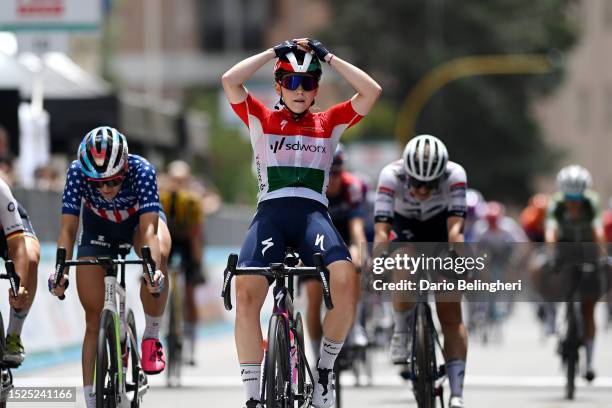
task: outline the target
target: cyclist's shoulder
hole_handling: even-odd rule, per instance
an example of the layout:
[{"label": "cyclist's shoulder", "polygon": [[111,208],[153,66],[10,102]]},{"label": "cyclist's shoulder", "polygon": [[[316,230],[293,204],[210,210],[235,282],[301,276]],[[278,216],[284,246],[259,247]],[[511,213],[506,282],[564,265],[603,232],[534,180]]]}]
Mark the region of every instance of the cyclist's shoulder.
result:
[{"label": "cyclist's shoulder", "polygon": [[592,206],[594,210],[598,211],[600,209],[601,203],[599,194],[595,191],[590,189],[587,189],[584,193],[584,197],[587,202]]},{"label": "cyclist's shoulder", "polygon": [[11,189],[9,185],[5,180],[0,177],[0,205],[2,209],[8,209],[9,212],[14,212],[16,209],[16,200]]},{"label": "cyclist's shoulder", "polygon": [[564,200],[564,195],[561,191],[557,191],[550,196],[549,207],[549,212],[551,212],[551,210],[554,210],[562,205]]},{"label": "cyclist's shoulder", "polygon": [[462,166],[455,162],[450,162],[450,160],[447,164],[446,170],[441,183],[441,188],[446,189],[452,191],[458,191],[467,194],[467,178],[466,173]]},{"label": "cyclist's shoulder", "polygon": [[398,159],[391,162],[384,166],[381,171],[381,176],[387,176],[396,178],[400,180],[405,180],[407,176],[404,168],[402,159]]},{"label": "cyclist's shoulder", "polygon": [[343,185],[352,187],[362,189],[366,187],[366,185],[364,181],[354,174],[347,171],[343,171],[341,174],[341,180]]},{"label": "cyclist's shoulder", "polygon": [[154,165],[150,163],[147,159],[139,155],[129,154],[128,159],[128,178],[142,179],[147,178],[156,181],[156,169]]},{"label": "cyclist's shoulder", "polygon": [[446,173],[447,178],[453,181],[463,181],[463,182],[467,181],[467,174],[463,166],[456,162],[448,161],[446,166],[446,170],[445,175]]},{"label": "cyclist's shoulder", "polygon": [[404,170],[402,161],[401,159],[390,163],[384,166],[380,173],[377,188],[377,193],[392,194],[398,189],[401,189],[402,184],[405,184],[407,179],[407,175]]},{"label": "cyclist's shoulder", "polygon": [[342,179],[342,189],[344,197],[351,203],[356,204],[365,201],[365,197],[367,190],[366,184],[359,178],[355,175],[349,172],[344,171],[341,175]]}]

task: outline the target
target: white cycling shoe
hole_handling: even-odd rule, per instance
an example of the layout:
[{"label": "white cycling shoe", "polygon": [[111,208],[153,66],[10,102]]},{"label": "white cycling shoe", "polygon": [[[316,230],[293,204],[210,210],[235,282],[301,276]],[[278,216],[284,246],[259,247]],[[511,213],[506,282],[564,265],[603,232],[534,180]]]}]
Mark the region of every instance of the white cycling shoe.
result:
[{"label": "white cycling shoe", "polygon": [[465,408],[465,404],[462,397],[454,396],[453,395],[450,399],[449,404],[449,408]]},{"label": "white cycling shoe", "polygon": [[315,382],[312,404],[315,408],[331,408],[335,403],[335,375],[332,369],[327,369],[317,368],[317,370],[313,373]]},{"label": "white cycling shoe", "polygon": [[391,360],[393,364],[407,364],[410,357],[410,351],[411,347],[410,343],[411,337],[409,333],[394,333],[391,339],[390,348],[390,354]]}]

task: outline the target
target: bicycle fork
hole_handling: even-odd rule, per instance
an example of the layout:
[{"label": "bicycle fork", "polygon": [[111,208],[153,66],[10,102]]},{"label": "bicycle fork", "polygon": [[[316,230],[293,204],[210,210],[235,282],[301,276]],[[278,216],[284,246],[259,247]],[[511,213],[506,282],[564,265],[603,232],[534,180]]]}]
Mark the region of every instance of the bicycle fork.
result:
[{"label": "bicycle fork", "polygon": [[[122,286],[117,284],[117,279],[116,275],[108,275],[104,277],[105,289],[105,294],[103,311],[108,310],[112,313],[114,325],[117,354],[109,358],[117,358],[117,372],[119,388],[118,395],[119,408],[126,408],[130,407],[130,402],[127,397],[126,382],[126,376],[127,366],[124,365],[122,344],[125,344],[127,337],[125,309],[126,290]],[[93,393],[98,392],[95,388],[96,381],[95,376],[96,371],[94,366],[94,372]],[[119,296],[119,310],[117,310],[117,296]]]}]

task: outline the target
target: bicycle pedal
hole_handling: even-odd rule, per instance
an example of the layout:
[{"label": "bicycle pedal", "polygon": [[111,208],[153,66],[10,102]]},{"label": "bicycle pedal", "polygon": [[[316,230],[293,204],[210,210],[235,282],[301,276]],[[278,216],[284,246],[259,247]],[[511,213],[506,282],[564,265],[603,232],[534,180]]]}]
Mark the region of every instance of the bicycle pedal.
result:
[{"label": "bicycle pedal", "polygon": [[446,375],[446,366],[443,364],[438,367],[438,378],[440,378]]},{"label": "bicycle pedal", "polygon": [[405,366],[399,373],[400,376],[405,380],[411,380],[412,378],[412,373],[408,365]]}]

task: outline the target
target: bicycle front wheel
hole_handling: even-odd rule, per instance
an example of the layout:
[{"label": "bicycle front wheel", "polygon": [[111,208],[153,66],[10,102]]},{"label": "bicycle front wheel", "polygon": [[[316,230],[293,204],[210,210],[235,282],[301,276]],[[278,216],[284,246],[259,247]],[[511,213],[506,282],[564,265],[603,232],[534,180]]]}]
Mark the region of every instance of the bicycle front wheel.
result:
[{"label": "bicycle front wheel", "polygon": [[580,343],[578,337],[578,330],[576,318],[576,312],[573,303],[569,302],[567,306],[567,314],[568,324],[564,350],[566,362],[566,385],[565,389],[566,395],[566,399],[573,400],[575,392],[575,383],[576,369],[578,361],[578,350]]},{"label": "bicycle front wheel", "polygon": [[415,357],[413,357],[415,376],[413,383],[416,400],[419,408],[431,408],[435,407],[435,368],[436,364],[435,353],[435,342],[431,325],[431,317],[429,308],[425,305],[417,303],[416,307],[415,338],[416,344],[414,345]]},{"label": "bicycle front wheel", "polygon": [[[180,385],[180,381],[182,364],[182,341],[180,333],[180,326],[182,318],[180,311],[180,307],[178,303],[181,297],[176,293],[177,289],[177,284],[172,285],[170,298],[168,302],[169,312],[168,331],[167,338],[168,350],[167,361],[168,365],[167,370],[167,386],[171,387],[175,385]],[[177,282],[175,278],[173,282]]]},{"label": "bicycle front wheel", "polygon": [[100,321],[97,349],[97,353],[95,373],[96,401],[96,406],[100,408],[114,408],[118,406],[118,392],[120,388],[121,379],[122,375],[119,362],[121,361],[121,357],[118,351],[118,341],[116,327],[113,313],[109,310],[103,310]]},{"label": "bicycle front wheel", "polygon": [[285,322],[283,317],[278,315],[273,315],[270,321],[268,333],[268,349],[266,355],[266,408],[289,408],[289,387],[291,383],[291,379],[289,371],[289,357],[288,353],[289,347],[287,332]]},{"label": "bicycle front wheel", "polygon": [[306,397],[306,366],[307,362],[305,360],[302,356],[301,352],[304,351],[305,355],[304,340],[304,332],[302,319],[300,313],[298,312],[295,317],[296,326],[295,333],[297,344],[299,350],[297,356],[298,360],[297,365],[297,378],[298,384],[297,391],[298,405],[302,405]]},{"label": "bicycle front wheel", "polygon": [[131,404],[131,408],[139,408],[142,396],[139,393],[139,389],[141,385],[141,376],[140,361],[137,349],[137,345],[138,343],[135,319],[133,311],[129,308],[127,316],[126,322],[133,336],[133,343],[129,336],[126,340],[129,345],[130,361],[130,368],[128,371],[131,376],[130,380],[126,379],[125,381],[133,387],[133,392]]}]

